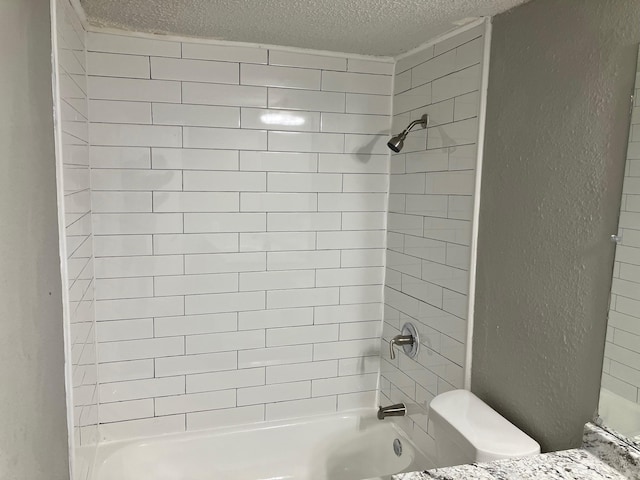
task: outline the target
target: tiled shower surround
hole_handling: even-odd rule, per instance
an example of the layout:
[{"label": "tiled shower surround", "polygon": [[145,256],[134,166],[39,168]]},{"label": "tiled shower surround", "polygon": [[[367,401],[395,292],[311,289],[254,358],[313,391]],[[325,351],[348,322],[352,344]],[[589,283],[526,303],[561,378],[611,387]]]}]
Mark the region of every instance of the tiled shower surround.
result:
[{"label": "tiled shower surround", "polygon": [[[82,68],[65,63],[66,44],[59,42],[60,66],[80,89],[62,93],[64,144],[66,211],[70,227],[67,237],[71,297],[83,305],[82,325],[72,327],[75,383],[82,387],[74,425],[80,428],[76,444],[305,416],[400,401],[408,402],[412,416],[400,420],[421,446],[430,448],[425,407],[434,395],[463,384],[470,246],[484,24],[465,31],[397,61],[252,46],[164,40],[83,31],[78,22],[75,57]],[[387,343],[407,319],[417,323],[423,344],[416,362],[401,354],[391,363]],[[390,156],[385,141],[424,113],[430,114],[430,128],[410,133],[401,154]],[[86,34],[87,86],[83,83]],[[65,15],[74,15],[63,0]]]},{"label": "tiled shower surround", "polygon": [[95,242],[96,294],[101,435],[103,439],[195,429],[330,412],[374,404],[378,379],[381,325],[388,157],[385,143],[389,133],[393,63],[342,57],[330,57],[267,49],[152,40],[90,33],[88,43],[91,178]]},{"label": "tiled shower surround", "polygon": [[[484,24],[400,60],[396,65],[393,110],[393,131],[400,131],[410,122],[427,113],[430,119],[428,128],[410,134],[401,153],[392,155],[391,162],[385,290],[385,303],[380,387],[382,404],[404,402],[411,406],[410,416],[403,419],[404,428],[425,451],[433,451],[433,441],[429,435],[427,416],[428,404],[434,396],[449,390],[463,387],[469,282],[471,229],[474,198],[478,135],[478,125],[484,41]],[[388,342],[406,322],[412,322],[419,331],[420,347],[417,358],[412,359],[401,353],[392,361],[386,353]]]},{"label": "tiled shower surround", "polygon": [[640,138],[640,58],[636,78],[635,103],[632,116],[629,148],[628,148],[618,235],[622,238],[622,243],[616,249],[609,317],[602,382],[603,387],[635,403],[640,403],[640,371],[636,370],[640,362],[640,318],[638,314],[640,303],[638,288],[640,281],[640,236],[638,230],[640,223]]},{"label": "tiled shower surround", "polygon": [[77,445],[96,442],[98,417],[97,408],[98,398],[95,338],[94,301],[94,275],[88,132],[88,111],[86,69],[85,32],[71,7],[66,0],[56,1],[58,57],[57,67],[59,78],[60,101],[59,101],[64,198],[63,205],[65,236],[61,241],[66,247],[67,287],[68,301],[65,305],[67,312],[71,350],[72,399],[74,411],[74,440]]}]

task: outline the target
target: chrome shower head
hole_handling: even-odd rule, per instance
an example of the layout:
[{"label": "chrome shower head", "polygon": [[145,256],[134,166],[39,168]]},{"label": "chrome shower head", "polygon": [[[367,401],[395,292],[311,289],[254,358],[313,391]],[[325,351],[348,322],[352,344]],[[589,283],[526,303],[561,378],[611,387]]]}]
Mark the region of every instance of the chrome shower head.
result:
[{"label": "chrome shower head", "polygon": [[401,134],[400,134],[393,137],[388,141],[387,145],[393,152],[397,153],[401,151],[403,147],[405,135]]},{"label": "chrome shower head", "polygon": [[427,128],[428,122],[428,115],[424,114],[420,119],[412,121],[405,130],[404,130],[399,134],[394,136],[388,141],[387,145],[393,152],[398,153],[402,150],[404,144],[404,140],[409,132],[417,125],[421,125],[423,129]]}]

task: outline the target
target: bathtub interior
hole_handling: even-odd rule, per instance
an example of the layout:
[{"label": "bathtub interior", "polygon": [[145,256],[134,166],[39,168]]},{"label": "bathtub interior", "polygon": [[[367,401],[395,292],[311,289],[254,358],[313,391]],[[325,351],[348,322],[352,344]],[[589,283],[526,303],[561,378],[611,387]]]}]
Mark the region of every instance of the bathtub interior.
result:
[{"label": "bathtub interior", "polygon": [[[270,422],[241,427],[211,430],[130,441],[106,443],[99,447],[91,480],[257,480],[276,479],[315,480],[353,480],[390,478],[392,474],[430,468],[434,465],[428,456],[418,450],[405,433],[393,422],[376,420],[372,409],[286,422]],[[394,440],[403,447],[399,457],[394,450]]]},{"label": "bathtub interior", "polygon": [[628,400],[604,388],[601,389],[598,411],[598,414],[607,426],[620,433],[636,441],[640,441],[640,404]]}]

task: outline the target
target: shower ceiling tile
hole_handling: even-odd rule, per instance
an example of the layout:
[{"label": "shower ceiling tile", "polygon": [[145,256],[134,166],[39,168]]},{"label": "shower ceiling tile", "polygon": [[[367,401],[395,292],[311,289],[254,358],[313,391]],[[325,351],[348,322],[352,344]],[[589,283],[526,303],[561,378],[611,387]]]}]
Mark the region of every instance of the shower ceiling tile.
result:
[{"label": "shower ceiling tile", "polygon": [[[160,0],[80,0],[89,20],[92,25],[155,33],[170,34],[345,52],[375,55],[397,55],[419,45],[429,39],[451,30],[470,17],[491,16],[525,2],[527,0],[461,0],[453,2],[445,0],[248,0],[241,2],[233,0],[196,0],[188,2],[181,0],[172,1]],[[138,51],[125,53],[144,53],[155,45],[142,42]]]}]

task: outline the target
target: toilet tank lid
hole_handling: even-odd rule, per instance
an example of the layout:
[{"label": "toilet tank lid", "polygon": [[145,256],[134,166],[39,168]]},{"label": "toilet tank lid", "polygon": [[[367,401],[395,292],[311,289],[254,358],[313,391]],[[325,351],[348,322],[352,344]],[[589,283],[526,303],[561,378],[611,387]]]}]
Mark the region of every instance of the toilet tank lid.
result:
[{"label": "toilet tank lid", "polygon": [[437,396],[430,402],[430,415],[434,421],[440,420],[449,424],[473,446],[479,452],[507,457],[532,455],[540,453],[540,447],[538,443],[507,420],[468,390],[454,390]]}]

